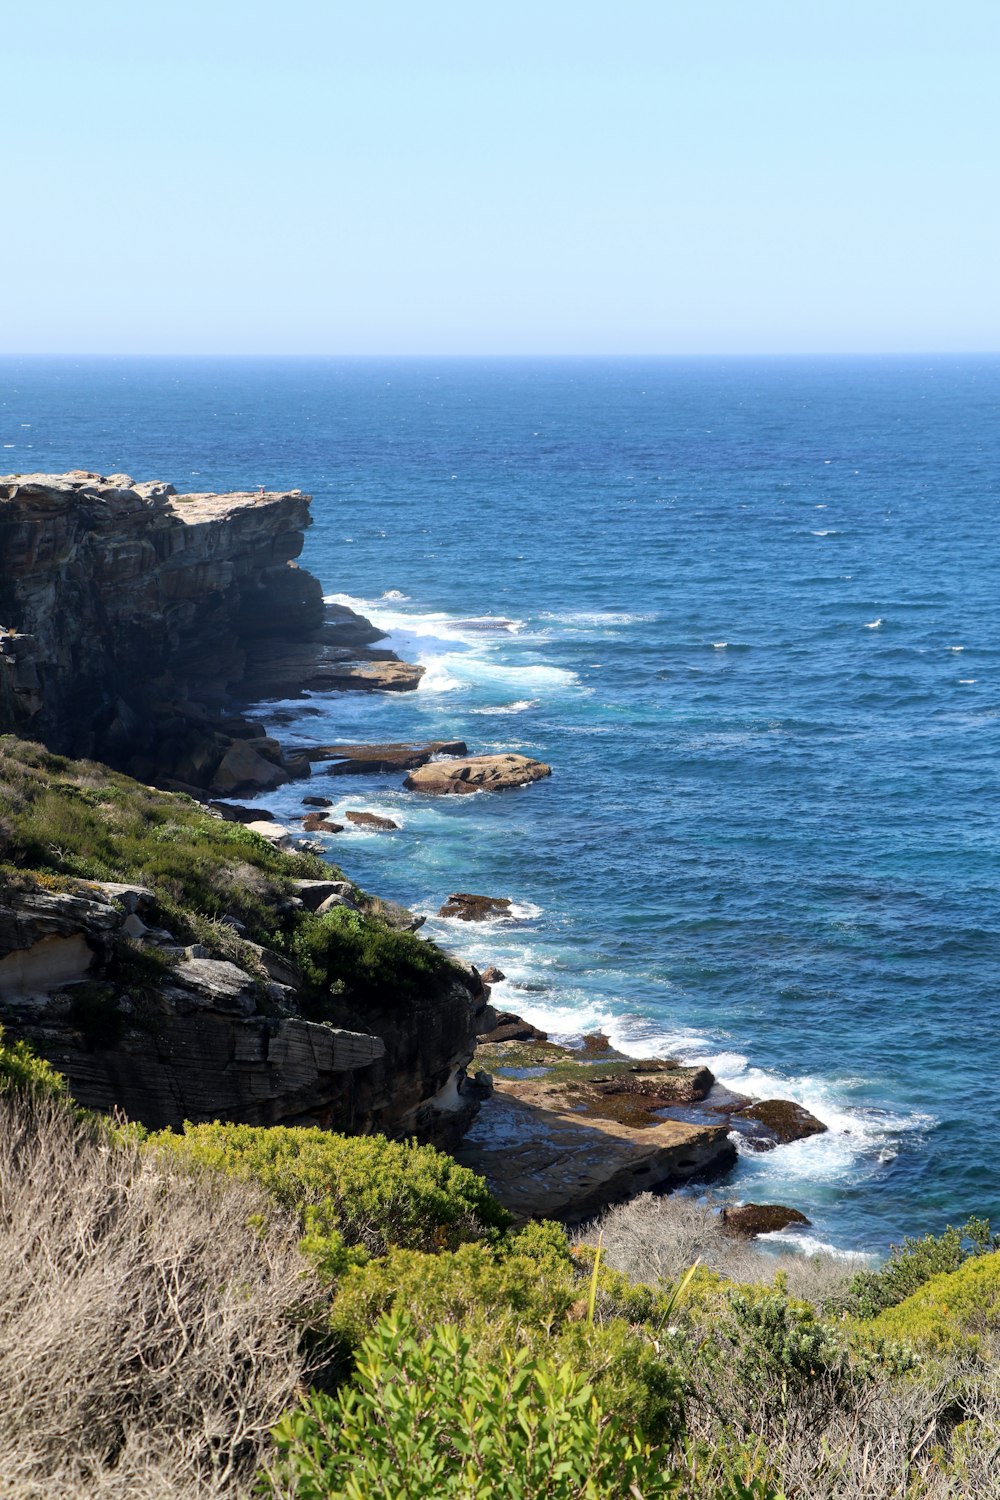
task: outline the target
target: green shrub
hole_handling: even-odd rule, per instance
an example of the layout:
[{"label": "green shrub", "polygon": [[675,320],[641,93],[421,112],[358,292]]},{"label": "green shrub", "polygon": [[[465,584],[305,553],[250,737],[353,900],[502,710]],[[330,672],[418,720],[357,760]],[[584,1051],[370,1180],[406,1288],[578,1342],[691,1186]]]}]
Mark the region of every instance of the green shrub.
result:
[{"label": "green shrub", "polygon": [[986,1253],[967,1257],[958,1269],[933,1276],[907,1298],[881,1312],[866,1328],[876,1335],[898,1340],[918,1350],[937,1354],[952,1351],[989,1352],[993,1339],[1000,1331],[1000,1253]]},{"label": "green shrub", "polygon": [[278,1460],[265,1485],[266,1494],[306,1500],[493,1500],[502,1495],[507,1500],[604,1500],[635,1495],[654,1500],[676,1493],[677,1481],[648,1449],[603,1411],[589,1384],[568,1365],[532,1356],[525,1348],[486,1365],[478,1359],[470,1340],[452,1327],[441,1327],[419,1342],[404,1319],[385,1319],[361,1348],[354,1384],[333,1398],[315,1393],[298,1410],[285,1417],[274,1432]]},{"label": "green shrub", "polygon": [[390,1141],[381,1136],[345,1137],[318,1128],[266,1127],[218,1123],[186,1126],[183,1136],[164,1131],[150,1138],[152,1144],[203,1167],[257,1180],[280,1205],[299,1213],[305,1234],[304,1248],[333,1275],[345,1267],[344,1246],[359,1248],[367,1254],[380,1255],[397,1246],[415,1249],[444,1249],[505,1229],[511,1220],[478,1176],[431,1147]]},{"label": "green shrub", "polygon": [[406,1006],[428,993],[428,989],[445,981],[452,967],[448,958],[434,945],[407,932],[400,932],[348,908],[338,907],[326,913],[304,916],[298,923],[289,946],[292,957],[300,966],[312,991],[319,996],[331,994],[363,1009],[367,1006]]},{"label": "green shrub", "polygon": [[886,1309],[900,1303],[935,1276],[957,1270],[967,1259],[1000,1249],[1000,1236],[991,1234],[989,1221],[973,1217],[958,1229],[949,1225],[941,1235],[904,1239],[902,1245],[892,1247],[889,1258],[879,1270],[858,1272],[850,1282],[849,1291],[855,1314],[864,1319],[875,1318]]},{"label": "green shrub", "polygon": [[184,930],[183,914],[190,911],[208,917],[235,916],[263,941],[275,936],[282,926],[276,908],[292,891],[292,878],[331,877],[332,869],[312,855],[282,853],[246,827],[212,817],[190,798],[156,790],[94,763],[68,760],[11,736],[0,736],[0,780],[7,789],[4,820],[0,832],[0,860],[46,877],[74,877],[79,880],[134,882],[153,887],[164,914],[189,942],[195,934]]},{"label": "green shrub", "polygon": [[622,1301],[602,1290],[598,1305],[599,1319],[591,1326],[586,1319],[587,1276],[570,1251],[565,1229],[553,1223],[535,1223],[491,1243],[467,1243],[451,1253],[432,1254],[401,1250],[347,1271],[339,1285],[330,1309],[330,1326],[342,1361],[348,1361],[381,1318],[406,1318],[415,1337],[429,1337],[438,1324],[454,1324],[469,1337],[484,1363],[504,1359],[506,1350],[525,1347],[536,1357],[548,1356],[586,1376],[602,1401],[606,1395],[618,1414],[659,1442],[676,1438],[682,1424],[682,1390],[676,1370],[658,1354],[650,1330],[613,1314]]},{"label": "green shrub", "polygon": [[3,1029],[0,1025],[0,1094],[9,1091],[16,1091],[67,1103],[71,1102],[64,1078],[47,1061],[34,1055],[26,1042],[5,1043],[3,1039]]}]

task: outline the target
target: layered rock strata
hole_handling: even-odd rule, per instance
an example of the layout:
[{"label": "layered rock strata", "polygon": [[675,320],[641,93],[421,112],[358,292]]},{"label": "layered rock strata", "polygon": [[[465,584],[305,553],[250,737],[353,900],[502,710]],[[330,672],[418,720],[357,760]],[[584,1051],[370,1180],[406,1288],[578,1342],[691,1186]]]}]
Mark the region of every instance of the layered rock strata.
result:
[{"label": "layered rock strata", "polygon": [[[363,1015],[344,1005],[339,1024],[315,1024],[298,1014],[302,975],[286,957],[256,945],[245,945],[255,956],[254,971],[177,943],[170,931],[156,926],[155,893],[143,886],[81,881],[73,892],[0,888],[0,1020],[11,1039],[23,1038],[62,1072],[78,1102],[101,1111],[119,1110],[153,1128],[223,1118],[254,1124],[315,1124],[352,1132],[380,1131],[448,1146],[458,1141],[478,1107],[479,1090],[465,1080],[478,1020],[489,998],[475,969],[458,966],[408,1005],[367,1005]],[[303,881],[300,900],[317,909],[348,900],[346,881]],[[152,956],[140,978],[121,974],[121,953]]]},{"label": "layered rock strata", "polygon": [[319,581],[296,564],[310,520],[309,497],[296,490],[270,493],[178,494],[170,484],[79,471],[61,475],[18,475],[0,479],[0,728],[42,741],[60,752],[100,759],[149,781],[220,792],[266,789],[310,770],[306,759],[286,757],[261,728],[225,711],[229,700],[299,692],[310,686],[394,690],[416,687],[421,672],[371,644],[381,632],[342,606],[325,606]]}]

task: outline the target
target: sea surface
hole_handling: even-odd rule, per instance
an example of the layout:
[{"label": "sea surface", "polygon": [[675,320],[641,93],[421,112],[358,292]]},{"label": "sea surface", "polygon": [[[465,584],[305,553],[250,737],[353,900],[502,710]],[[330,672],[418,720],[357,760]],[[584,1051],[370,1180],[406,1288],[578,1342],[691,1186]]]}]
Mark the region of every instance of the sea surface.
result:
[{"label": "sea surface", "polygon": [[[931,357],[858,360],[245,361],[9,360],[0,361],[1,471],[88,469],[170,479],[180,490],[300,486],[315,497],[304,559],[330,595],[371,615],[401,654],[428,667],[419,691],[409,695],[319,695],[291,702],[285,741],[464,738],[473,751],[516,750],[552,763],[552,779],[512,794],[431,801],[404,793],[395,777],[294,783],[267,801],[279,816],[293,817],[306,790],[394,817],[399,833],[344,832],[331,851],[357,881],[428,914],[427,933],[481,965],[498,963],[507,976],[494,998],[564,1038],[601,1029],[628,1052],[704,1060],[736,1090],[800,1099],[830,1127],[827,1134],[760,1156],[745,1153],[721,1194],[799,1206],[814,1223],[806,1240],[864,1252],[981,1212],[1000,1220],[1000,876],[998,754],[1000,695],[1000,359]],[[515,917],[480,927],[432,916],[455,889],[512,897]]]}]

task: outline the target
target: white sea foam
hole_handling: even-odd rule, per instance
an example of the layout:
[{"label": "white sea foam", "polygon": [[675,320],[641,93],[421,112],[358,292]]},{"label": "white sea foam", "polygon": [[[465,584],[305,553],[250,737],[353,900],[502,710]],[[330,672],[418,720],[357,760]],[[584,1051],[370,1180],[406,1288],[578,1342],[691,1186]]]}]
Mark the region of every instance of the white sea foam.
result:
[{"label": "white sea foam", "polygon": [[384,592],[381,598],[387,601],[405,601],[410,597],[401,591],[396,589],[391,589]]},{"label": "white sea foam", "polygon": [[866,622],[864,628],[869,629],[875,629],[880,628],[883,622],[882,618],[880,616],[871,622]]},{"label": "white sea foam", "polygon": [[485,706],[472,709],[471,712],[478,715],[508,715],[521,713],[539,706],[540,699],[525,699],[502,705]]},{"label": "white sea foam", "polygon": [[714,649],[720,650],[728,647],[729,643],[726,641],[718,641],[712,643]]},{"label": "white sea foam", "polygon": [[948,647],[949,652],[959,653],[964,651],[965,647],[961,645],[953,645]]},{"label": "white sea foam", "polygon": [[877,1257],[860,1252],[845,1250],[805,1233],[787,1230],[758,1234],[757,1242],[785,1252],[800,1254],[804,1257],[811,1257],[819,1255],[829,1256],[850,1265],[861,1267],[872,1263]]},{"label": "white sea foam", "polygon": [[811,531],[811,534],[818,537],[835,536],[841,534],[837,529],[820,529]]},{"label": "white sea foam", "polygon": [[971,685],[975,683],[978,679],[959,679],[959,685]]},{"label": "white sea foam", "polygon": [[560,624],[602,627],[618,626],[639,623],[647,623],[655,621],[659,616],[654,613],[634,613],[610,611],[579,611],[559,612],[541,612],[540,619]]}]

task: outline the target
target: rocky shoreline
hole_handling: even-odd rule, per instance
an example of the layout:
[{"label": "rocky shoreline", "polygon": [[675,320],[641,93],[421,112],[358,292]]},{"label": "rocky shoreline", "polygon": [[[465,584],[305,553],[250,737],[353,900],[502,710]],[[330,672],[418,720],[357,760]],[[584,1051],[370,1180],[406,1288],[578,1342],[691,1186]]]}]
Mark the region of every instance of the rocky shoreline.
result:
[{"label": "rocky shoreline", "polygon": [[[486,1177],[497,1197],[520,1218],[549,1217],[577,1223],[622,1198],[728,1172],[736,1159],[735,1134],[751,1149],[768,1149],[826,1128],[796,1104],[728,1095],[705,1068],[686,1068],[667,1058],[635,1063],[595,1037],[573,1051],[490,1005],[490,979],[466,964],[411,1008],[318,1025],[297,1013],[303,973],[283,955],[258,945],[254,964],[229,962],[164,928],[156,893],[142,886],[93,881],[87,891],[0,890],[0,1017],[64,1071],[81,1102],[159,1125],[221,1116],[257,1123],[319,1123],[335,1129],[376,1130],[437,1142]],[[282,828],[260,804],[242,808],[232,797],[263,795],[294,777],[392,775],[414,796],[498,794],[547,778],[552,767],[512,752],[477,755],[463,742],[317,745],[292,754],[243,712],[252,705],[313,691],[412,692],[424,671],[376,645],[383,633],[349,608],[324,603],[320,582],[296,565],[309,517],[309,497],[296,492],[178,495],[170,485],[78,473],[0,478],[0,731],[42,741],[52,750],[104,761],[145,783],[191,795],[217,817],[243,824],[276,849],[325,853],[324,839],[344,827],[324,816],[331,799],[305,795],[301,829]],[[157,1026],[127,1028],[113,1046],[89,1046],[74,1029],[74,986],[109,984],[123,940],[166,956],[171,966],[156,988]],[[295,903],[313,913],[345,907],[405,933],[423,920],[360,892],[332,870],[330,879],[299,880]],[[441,913],[472,921],[509,912],[510,898],[450,893]],[[348,811],[345,819],[387,833],[397,825],[365,811]]]}]

